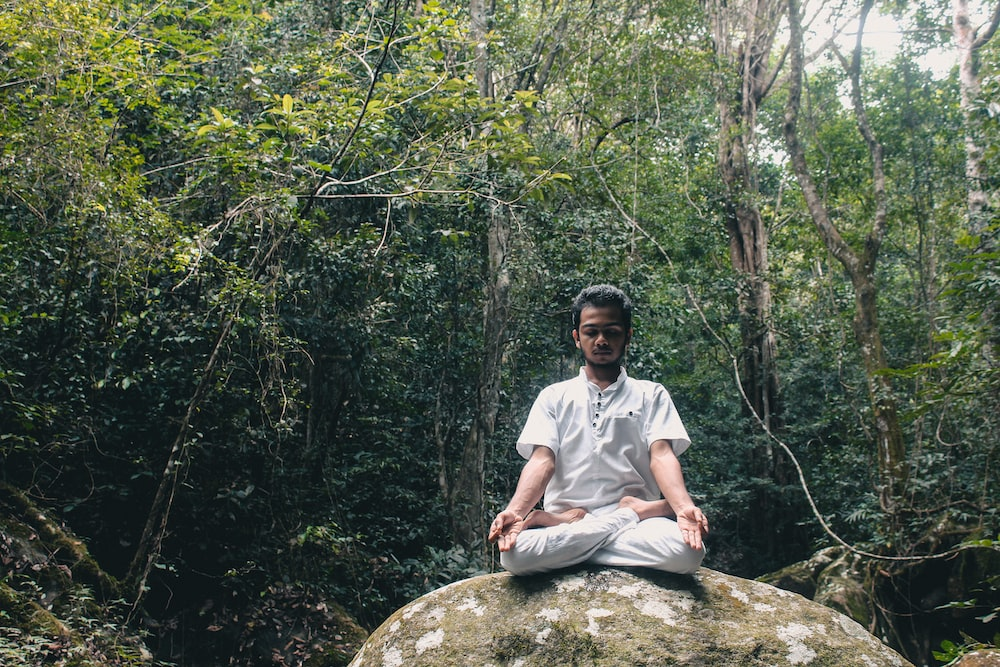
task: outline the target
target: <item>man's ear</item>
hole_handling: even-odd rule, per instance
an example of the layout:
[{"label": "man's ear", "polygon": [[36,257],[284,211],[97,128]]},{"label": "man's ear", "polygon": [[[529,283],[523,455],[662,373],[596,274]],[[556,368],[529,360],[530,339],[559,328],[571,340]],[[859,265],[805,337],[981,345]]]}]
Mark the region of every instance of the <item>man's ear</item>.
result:
[{"label": "man's ear", "polygon": [[627,333],[625,340],[625,344],[627,347],[630,343],[632,339],[634,329],[630,328]]},{"label": "man's ear", "polygon": [[580,348],[580,343],[578,330],[574,329],[572,332],[572,336],[574,340],[576,348]]}]

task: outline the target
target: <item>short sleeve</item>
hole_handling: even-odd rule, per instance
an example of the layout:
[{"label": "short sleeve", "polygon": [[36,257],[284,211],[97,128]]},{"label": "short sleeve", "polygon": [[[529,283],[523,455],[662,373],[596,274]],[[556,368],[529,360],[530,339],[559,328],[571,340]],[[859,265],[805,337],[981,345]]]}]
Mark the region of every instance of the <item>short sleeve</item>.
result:
[{"label": "short sleeve", "polygon": [[691,444],[689,437],[673,402],[668,392],[662,385],[656,384],[651,394],[650,408],[646,426],[647,446],[651,446],[653,442],[664,439],[670,442],[675,455],[680,456]]},{"label": "short sleeve", "polygon": [[549,390],[543,390],[536,399],[530,411],[521,433],[518,438],[516,447],[519,454],[526,459],[530,457],[535,446],[545,446],[557,454],[559,447],[559,435],[555,413]]}]

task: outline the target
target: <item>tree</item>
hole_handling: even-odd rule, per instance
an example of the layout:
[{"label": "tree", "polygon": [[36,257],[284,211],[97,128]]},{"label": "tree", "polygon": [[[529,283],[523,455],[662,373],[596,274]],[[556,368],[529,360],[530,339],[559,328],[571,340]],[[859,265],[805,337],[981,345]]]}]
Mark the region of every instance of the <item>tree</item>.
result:
[{"label": "tree", "polygon": [[[777,347],[772,316],[772,300],[768,272],[768,229],[760,208],[758,117],[760,107],[772,88],[783,59],[772,60],[772,51],[784,11],[783,3],[769,0],[731,4],[716,2],[707,3],[718,70],[716,74],[716,101],[720,123],[719,127],[718,168],[725,188],[724,219],[730,242],[730,258],[738,279],[738,309],[740,321],[740,378],[754,411],[768,428],[777,428],[779,421],[779,386],[776,362]],[[773,453],[759,452],[755,474],[770,478],[774,473]]]},{"label": "tree", "polygon": [[[760,162],[759,112],[781,69],[784,57],[772,57],[775,41],[785,10],[784,2],[772,0],[752,0],[736,3],[713,1],[705,3],[710,22],[717,69],[715,74],[716,104],[719,119],[717,164],[723,186],[722,217],[728,235],[730,261],[736,276],[736,307],[739,324],[738,380],[754,414],[767,430],[778,431],[781,425],[780,387],[777,358],[778,350],[772,308],[771,280],[768,253],[768,221],[762,211],[766,194],[761,191]],[[785,479],[782,461],[769,439],[763,438],[753,448],[749,474],[757,481],[753,532],[761,537],[766,551],[772,554],[778,543],[777,499],[771,484]]]},{"label": "tree", "polygon": [[784,137],[796,178],[802,191],[809,213],[819,235],[830,252],[843,266],[851,279],[855,300],[854,335],[864,363],[876,436],[877,463],[881,482],[880,495],[883,508],[890,512],[897,512],[908,474],[905,447],[880,328],[878,313],[876,271],[879,251],[886,234],[887,215],[883,150],[870,125],[861,90],[861,43],[865,21],[873,5],[870,1],[862,6],[857,40],[851,59],[840,58],[849,76],[854,113],[859,131],[865,140],[871,162],[871,191],[872,221],[859,249],[853,248],[844,238],[827,208],[813,179],[800,133],[799,123],[804,73],[803,41],[799,3],[790,0],[788,6],[791,45],[789,64],[791,72],[784,122]]},{"label": "tree", "polygon": [[[484,472],[487,440],[493,433],[500,402],[501,368],[506,344],[506,329],[510,306],[510,281],[507,266],[511,226],[501,203],[488,203],[484,260],[485,270],[483,295],[481,364],[475,392],[475,410],[466,437],[454,485],[448,491],[454,533],[458,543],[468,548],[484,542]],[[493,99],[493,77],[488,48],[488,11],[484,0],[469,0],[470,40],[473,46],[476,82],[480,97],[488,104]],[[488,157],[481,165],[484,181],[490,182],[488,170],[492,161]]]}]

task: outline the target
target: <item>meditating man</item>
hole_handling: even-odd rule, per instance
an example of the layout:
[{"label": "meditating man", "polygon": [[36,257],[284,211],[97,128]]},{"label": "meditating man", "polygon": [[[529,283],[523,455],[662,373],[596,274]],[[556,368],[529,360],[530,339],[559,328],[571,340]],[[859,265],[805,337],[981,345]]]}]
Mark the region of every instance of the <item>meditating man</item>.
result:
[{"label": "meditating man", "polygon": [[[703,537],[708,531],[708,520],[688,494],[678,457],[691,443],[666,388],[657,383],[629,378],[622,364],[632,333],[632,303],[622,291],[606,284],[585,288],[572,303],[573,337],[586,362],[576,378],[550,385],[537,396],[517,443],[517,451],[527,460],[510,503],[492,522],[487,539],[498,544],[503,567],[515,575],[546,572],[584,562],[614,566],[640,566],[678,573],[695,572],[704,557]],[[544,510],[533,509],[544,495]]]}]

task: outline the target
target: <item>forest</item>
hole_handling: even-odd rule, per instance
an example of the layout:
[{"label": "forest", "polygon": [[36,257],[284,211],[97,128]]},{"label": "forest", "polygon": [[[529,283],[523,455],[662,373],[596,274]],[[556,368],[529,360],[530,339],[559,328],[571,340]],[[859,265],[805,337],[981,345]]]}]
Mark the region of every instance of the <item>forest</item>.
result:
[{"label": "forest", "polygon": [[0,659],[4,665],[343,665],[364,635],[404,603],[449,582],[501,569],[485,527],[510,498],[522,464],[513,444],[540,388],[576,374],[581,360],[570,336],[569,302],[587,284],[619,284],[637,304],[628,374],[661,382],[669,389],[694,443],[681,459],[690,491],[712,524],[705,567],[748,578],[763,577],[833,548],[861,595],[852,616],[916,665],[943,665],[974,647],[996,646],[1000,614],[1000,356],[998,197],[1000,193],[1000,5],[925,0],[3,0],[0,15]]}]

